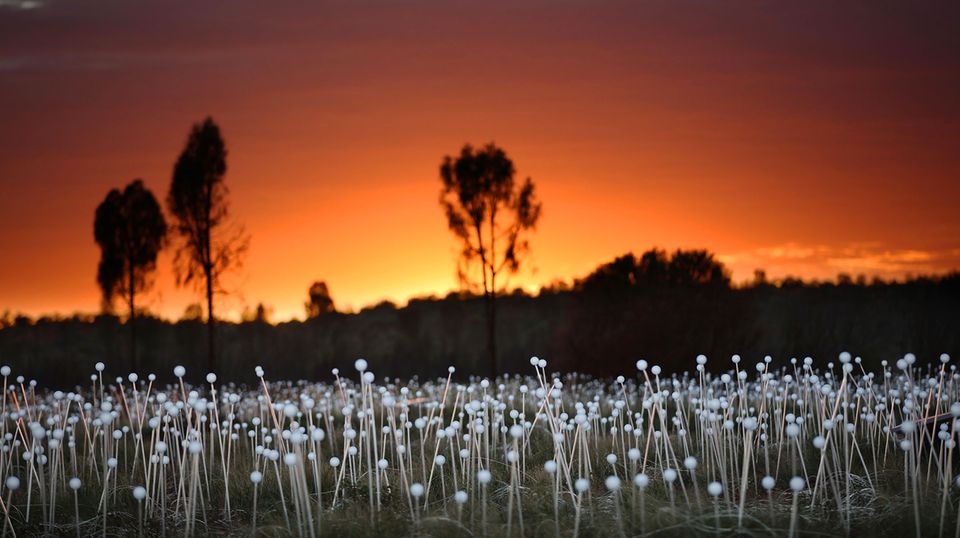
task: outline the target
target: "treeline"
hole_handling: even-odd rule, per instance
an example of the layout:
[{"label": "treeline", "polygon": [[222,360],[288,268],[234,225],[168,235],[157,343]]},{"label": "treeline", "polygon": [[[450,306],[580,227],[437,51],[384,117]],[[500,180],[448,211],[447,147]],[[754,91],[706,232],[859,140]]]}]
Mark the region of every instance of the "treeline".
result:
[{"label": "treeline", "polygon": [[[760,275],[751,285],[732,287],[726,270],[706,251],[680,251],[670,255],[657,250],[620,257],[570,285],[547,286],[534,296],[516,292],[498,297],[498,358],[502,372],[526,372],[532,355],[548,359],[551,368],[603,376],[630,374],[638,357],[663,366],[666,371],[689,370],[697,353],[709,355],[712,367],[728,367],[731,354],[738,353],[750,364],[768,354],[781,364],[793,357],[813,356],[821,366],[845,349],[861,357],[869,368],[912,351],[923,361],[935,361],[941,352],[960,354],[960,273],[895,282],[843,277],[834,282],[806,283],[793,278],[771,283]],[[255,365],[263,365],[271,379],[324,378],[334,366],[348,372],[354,358],[365,357],[379,376],[443,375],[450,364],[457,367],[457,376],[488,374],[485,297],[455,293],[443,298],[414,299],[401,308],[387,302],[350,314],[328,310],[308,320],[270,324],[262,320],[217,324],[221,379],[250,383]],[[6,315],[0,334],[0,363],[12,365],[15,373],[66,388],[88,380],[96,361],[106,361],[110,373],[124,376],[129,370],[129,335],[122,320],[111,315],[34,320]],[[206,352],[206,328],[200,320],[167,321],[145,316],[138,321],[137,354],[142,374],[153,372],[168,380],[175,365],[187,365],[190,378],[200,380]]]}]

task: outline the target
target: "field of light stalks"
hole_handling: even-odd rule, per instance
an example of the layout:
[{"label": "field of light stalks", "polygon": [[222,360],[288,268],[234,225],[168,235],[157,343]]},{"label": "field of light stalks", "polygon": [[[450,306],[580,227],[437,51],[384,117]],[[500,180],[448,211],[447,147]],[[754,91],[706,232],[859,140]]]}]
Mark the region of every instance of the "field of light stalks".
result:
[{"label": "field of light stalks", "polygon": [[185,368],[153,375],[109,375],[109,365],[92,365],[91,376],[70,392],[43,388],[5,367],[0,471],[3,536],[207,536],[715,536],[737,534],[752,536],[957,536],[960,532],[955,474],[955,417],[960,416],[960,376],[946,354],[927,365],[909,354],[874,372],[863,371],[860,359],[843,352],[834,360],[791,359],[776,367],[769,357],[759,360],[691,358],[689,373],[668,376],[647,360],[624,366],[624,375],[604,381],[551,371],[547,362],[533,357],[528,375],[484,379],[459,377],[452,367],[447,378],[424,380],[379,379],[362,358],[351,372],[335,371],[324,381],[274,381],[258,366],[247,385],[218,384],[214,373],[201,386],[184,383]]}]

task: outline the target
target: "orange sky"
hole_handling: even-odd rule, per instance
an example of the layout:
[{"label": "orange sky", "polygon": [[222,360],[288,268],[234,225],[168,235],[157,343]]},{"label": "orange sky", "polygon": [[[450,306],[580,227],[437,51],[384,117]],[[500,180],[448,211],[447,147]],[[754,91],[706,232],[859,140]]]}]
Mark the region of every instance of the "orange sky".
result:
[{"label": "orange sky", "polygon": [[[838,6],[832,2],[776,3],[595,2],[552,0],[471,3],[444,1],[259,3],[0,0],[0,308],[29,313],[95,311],[100,301],[94,278],[99,253],[91,235],[94,209],[108,191],[140,176],[162,200],[191,123],[211,114],[220,123],[230,152],[228,177],[234,213],[253,235],[246,267],[226,283],[239,293],[220,302],[232,315],[260,300],[274,307],[277,320],[300,315],[310,281],[325,279],[341,309],[454,289],[456,246],[437,203],[440,160],[464,144],[496,141],[513,158],[519,174],[535,179],[545,212],[532,241],[533,254],[513,283],[528,286],[582,275],[618,254],[656,247],[708,247],[730,265],[738,282],[762,266],[772,276],[834,277],[839,271],[896,276],[960,268],[960,7],[954,2]],[[163,256],[150,308],[172,318],[181,314],[194,295],[173,285],[170,255]]]}]

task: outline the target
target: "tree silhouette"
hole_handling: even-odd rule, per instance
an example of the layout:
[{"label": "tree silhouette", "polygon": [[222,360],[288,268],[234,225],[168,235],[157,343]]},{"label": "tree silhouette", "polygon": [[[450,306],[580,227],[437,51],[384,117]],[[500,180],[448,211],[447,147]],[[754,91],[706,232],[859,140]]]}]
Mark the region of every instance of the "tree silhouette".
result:
[{"label": "tree silhouette", "polygon": [[716,260],[713,254],[705,250],[683,250],[677,249],[670,260],[669,273],[671,283],[682,286],[689,285],[706,285],[724,287],[728,287],[730,283],[729,274],[723,264]]},{"label": "tree silhouette", "polygon": [[515,171],[513,163],[501,149],[491,143],[477,150],[468,144],[464,146],[457,157],[446,156],[440,167],[440,174],[443,185],[439,201],[444,210],[449,228],[462,243],[461,255],[458,264],[458,274],[462,284],[471,285],[471,267],[478,266],[486,304],[487,340],[491,377],[499,373],[496,349],[496,314],[497,278],[504,269],[513,274],[519,269],[521,257],[530,249],[524,233],[535,228],[541,214],[542,205],[536,198],[534,182],[529,178],[517,186],[514,179]]},{"label": "tree silhouette", "polygon": [[104,310],[111,313],[114,299],[119,296],[124,298],[129,312],[128,323],[130,327],[130,358],[132,371],[138,371],[136,348],[136,319],[137,315],[136,294],[148,291],[152,284],[152,276],[156,268],[157,255],[166,242],[167,226],[159,204],[151,191],[146,188],[141,179],[136,179],[122,190],[112,189],[96,209],[94,227],[94,237],[101,250],[101,257],[98,268],[97,278],[102,294]]},{"label": "tree silhouette", "polygon": [[639,260],[631,253],[619,257],[610,262],[601,265],[593,272],[578,283],[578,287],[584,291],[617,294],[627,289],[661,286],[692,287],[702,286],[729,287],[730,283],[729,272],[723,264],[715,259],[713,254],[705,250],[677,250],[670,256],[663,250],[654,248],[643,253]]},{"label": "tree silhouette", "polygon": [[192,283],[205,292],[207,307],[208,345],[208,369],[216,372],[214,294],[222,292],[221,281],[224,273],[241,265],[249,244],[249,237],[242,227],[229,219],[228,189],[224,182],[227,152],[218,126],[210,117],[193,126],[185,147],[175,165],[167,201],[168,208],[176,220],[175,229],[181,240],[175,260],[177,285],[184,285]]},{"label": "tree silhouette", "polygon": [[327,313],[331,313],[335,311],[334,303],[330,294],[327,284],[323,281],[315,281],[308,290],[308,300],[305,305],[307,319],[313,319]]}]

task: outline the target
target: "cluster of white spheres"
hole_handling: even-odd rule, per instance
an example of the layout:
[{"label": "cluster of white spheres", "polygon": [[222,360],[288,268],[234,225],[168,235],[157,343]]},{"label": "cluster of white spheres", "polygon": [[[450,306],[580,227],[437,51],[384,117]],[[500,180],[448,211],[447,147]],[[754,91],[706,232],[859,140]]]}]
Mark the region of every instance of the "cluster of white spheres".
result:
[{"label": "cluster of white spheres", "polygon": [[[523,411],[511,410],[510,417],[514,423],[508,427],[506,409],[508,404],[500,400],[506,385],[493,381],[492,392],[497,396],[491,396],[486,389],[491,388],[491,381],[483,378],[476,385],[483,390],[483,402],[476,400],[469,403],[465,410],[476,419],[478,429],[471,430],[463,436],[464,440],[471,440],[471,436],[490,431],[495,428],[517,441],[533,434],[536,422],[529,422]],[[803,434],[803,443],[809,440],[814,448],[824,451],[829,443],[830,430],[842,431],[843,426],[847,432],[853,432],[854,425],[836,417],[828,416],[821,421],[810,414],[797,416],[792,413],[786,413],[784,432],[787,438],[794,439],[801,437],[801,433],[816,429],[818,421],[822,429],[822,435],[816,435],[810,438]],[[111,437],[118,441],[138,435],[134,430],[124,425],[120,430],[117,421],[110,427],[111,414],[116,418],[120,405],[116,399],[107,398],[100,403],[93,403],[93,413],[102,412],[103,418],[95,418],[97,427],[104,426],[101,433],[107,438]],[[808,368],[794,378],[787,374],[784,379],[786,385],[801,383],[800,376],[809,376],[815,393],[821,393],[828,398],[834,398],[840,390],[835,388],[839,378],[829,371],[815,375],[810,367],[814,361],[807,356],[802,362]],[[909,436],[925,425],[906,418],[922,404],[917,404],[918,394],[924,397],[929,392],[917,392],[925,387],[918,387],[917,391],[904,393],[893,390],[891,398],[896,398],[896,405],[903,405],[904,417],[898,431]],[[282,413],[284,417],[291,419],[303,416],[310,417],[315,405],[319,411],[321,396],[315,395],[317,402],[303,394],[298,400],[274,404],[273,411]],[[712,395],[696,402],[704,413],[712,413],[710,420],[717,420],[716,424],[728,430],[738,427],[732,419],[716,419],[711,417],[725,413],[719,409],[732,410],[736,404],[730,403],[724,396]],[[607,418],[599,415],[602,403],[598,395],[592,404],[577,403],[577,416],[573,417],[563,413],[561,420],[568,420],[571,426],[584,425],[589,426],[597,421],[607,424]],[[171,407],[172,411],[187,409],[200,410],[201,421],[206,419],[202,412],[205,404],[207,410],[214,409],[218,398],[214,396],[211,403],[199,396],[199,391],[191,391],[187,402],[177,402],[179,407],[171,405],[173,400],[167,401],[168,396],[161,392],[156,395],[156,403]],[[530,399],[544,400],[547,394],[560,395],[563,385],[558,378],[549,383],[544,380],[544,388],[536,388],[532,385],[520,384],[515,387],[526,399],[524,405],[529,406]],[[613,417],[628,418],[632,400],[625,392],[637,385],[624,386],[627,381],[622,375],[615,379],[619,385],[616,391],[625,391],[623,399],[615,401],[611,398],[605,404],[611,407]],[[41,439],[48,434],[47,446],[52,450],[58,450],[61,444],[67,442],[63,429],[57,430],[50,426],[53,422],[47,422],[51,429],[46,430],[38,423],[28,424],[34,437]],[[175,441],[170,441],[173,452],[179,453],[182,448],[194,455],[203,454],[202,436],[195,435],[196,431],[191,429],[187,435]],[[698,459],[692,455],[681,460],[683,467],[662,469],[661,477],[670,489],[685,469],[693,474],[698,467]],[[675,400],[690,390],[684,388],[673,378],[673,385],[662,393],[656,394],[642,402],[644,409],[650,409],[650,403],[661,408],[672,394]],[[288,452],[281,457],[279,451],[257,446],[257,454],[264,454],[272,462],[282,459],[285,464],[292,467],[304,463],[299,453]],[[307,437],[305,427],[293,432],[274,430],[270,432],[263,426],[263,445],[270,445],[273,436],[281,437],[285,440],[294,439],[293,443],[298,443]],[[757,416],[743,416],[737,419],[743,429],[751,431],[758,429],[771,413],[757,413],[751,406],[749,412]],[[612,474],[602,481],[607,490],[614,492],[621,490],[622,484],[629,486],[631,480],[629,474],[619,476]],[[772,386],[778,383],[772,370],[771,360],[769,356],[756,364],[756,370],[762,374],[760,378],[765,382],[770,378]],[[354,366],[364,383],[371,384],[376,380],[365,359],[355,359]],[[434,423],[425,418],[415,418],[404,413],[403,418],[408,429],[415,425],[417,429],[431,431]],[[727,373],[718,378],[726,387],[728,383],[747,380],[747,372],[737,366],[736,372]],[[648,370],[655,376],[659,376],[662,370],[658,365],[651,366],[645,359],[636,360],[636,369],[645,377]],[[850,373],[853,368],[851,362],[859,364],[861,357],[855,357],[848,352],[838,354],[844,373]],[[803,491],[809,486],[802,476],[795,476],[787,481],[790,489],[795,495]],[[727,489],[721,482],[711,481],[706,486],[706,492],[715,499],[721,497]],[[392,408],[396,397],[387,391],[392,391],[387,378],[385,385],[377,388],[385,405]],[[350,446],[345,456],[352,458],[343,462],[337,457],[332,457],[328,460],[331,467],[336,468],[350,463],[357,454],[356,446]],[[543,463],[543,469],[556,484],[559,463],[551,458]],[[439,428],[436,432],[437,439],[456,438],[460,425],[459,421],[455,427]],[[651,479],[647,474],[639,473],[632,477],[633,486],[642,491],[648,487]],[[372,411],[364,408],[356,409],[348,403],[343,412],[344,416],[371,416]],[[492,482],[492,473],[487,469],[479,469],[476,473],[477,483],[485,487]],[[778,481],[772,476],[763,476],[759,485],[771,496]],[[163,455],[169,450],[165,441],[156,441],[153,446],[155,454],[150,457],[170,460]],[[583,477],[574,481],[574,489],[579,495],[590,490],[590,479]],[[408,490],[410,497],[419,498],[425,496],[425,486],[420,483],[412,483]],[[910,353],[896,362],[897,368],[907,370],[915,363],[916,357]],[[42,460],[46,458],[42,450],[34,451],[30,450],[22,454],[25,461]],[[9,492],[20,488],[21,482],[17,476],[8,476],[4,483]],[[862,416],[867,423],[878,421],[882,411],[873,410],[878,414],[869,413],[870,407],[864,407]],[[132,488],[133,497],[139,502],[147,498],[147,491],[142,485]],[[319,443],[325,439],[325,430],[311,426],[310,437]],[[419,399],[427,390],[403,387],[398,391],[404,396],[416,394]],[[469,493],[461,490],[454,493],[453,498],[456,503],[461,505],[469,501]],[[643,455],[636,447],[629,449],[624,456],[637,463]],[[255,486],[263,482],[264,476],[261,471],[255,470],[248,475]],[[68,480],[69,488],[76,492],[82,487],[81,478],[75,477]],[[513,463],[518,461],[520,451],[509,449],[506,453],[506,460]],[[604,460],[616,470],[618,461],[617,454],[609,452]],[[532,357],[528,360],[533,367],[545,369],[546,361],[537,357]],[[253,439],[261,429],[261,418],[254,418],[251,422],[256,428],[248,432]],[[638,436],[642,431],[641,427],[623,423],[622,431],[628,433],[635,431]],[[390,464],[386,458],[376,459],[376,468],[386,472]],[[447,456],[436,454],[433,460],[435,465],[443,467],[447,461]],[[953,403],[948,409],[954,417],[960,418],[960,403]],[[344,437],[352,441],[359,433],[351,427],[344,430]],[[182,379],[186,374],[186,367],[177,365],[173,370],[175,376]],[[107,469],[118,469],[117,457],[109,457],[106,462]],[[705,354],[696,356],[696,364],[702,368],[709,361]],[[910,450],[913,446],[909,438],[899,441],[902,450]],[[410,449],[410,445],[397,444],[397,451],[401,457]],[[206,382],[213,386],[217,381],[216,373],[207,373]],[[460,450],[460,458],[467,461],[470,457],[470,451],[464,448]],[[150,428],[159,428],[160,417],[150,418]],[[7,377],[11,372],[10,366],[1,366],[0,375]],[[474,393],[475,387],[471,385],[467,387],[458,386],[458,390]],[[95,364],[96,372],[102,372],[106,369],[103,361]],[[132,383],[137,383],[139,378],[134,372],[126,377]],[[950,437],[942,426],[940,439],[945,441]],[[256,365],[255,372],[262,379],[264,375],[262,367]],[[56,401],[60,401],[65,394],[59,391],[53,394]],[[316,452],[304,456],[314,462],[318,457]],[[950,361],[949,355],[943,353],[939,359],[945,363]],[[228,394],[229,402],[234,403],[234,396],[239,401],[239,394]],[[740,356],[735,355],[731,358],[735,365],[741,362]],[[563,432],[554,438],[561,443],[565,440]],[[653,435],[658,439],[666,432],[654,431]],[[936,387],[936,379],[929,379],[929,387]],[[339,380],[339,369],[333,368],[332,372]],[[389,435],[390,429],[384,425],[383,435]],[[886,434],[891,431],[892,425],[883,429]],[[449,366],[448,371],[452,375],[456,368]],[[546,372],[537,372],[546,380]],[[803,401],[798,399],[796,404],[802,407]],[[354,388],[342,389],[349,394]],[[679,429],[679,435],[685,435],[685,430]],[[611,433],[620,434],[616,427]],[[151,374],[149,378],[152,382],[156,377]],[[833,369],[833,363],[829,363],[828,369]],[[513,402],[513,395],[509,395],[509,401]],[[960,488],[960,476],[956,483]],[[868,384],[872,376],[867,376]],[[228,421],[223,421],[223,429]],[[235,419],[231,412],[230,420]],[[636,418],[642,413],[635,413]],[[71,392],[68,399],[74,396]],[[882,362],[886,369],[886,361]],[[211,427],[219,427],[216,423]],[[537,414],[538,418],[545,415]],[[118,377],[118,383],[123,379]],[[658,383],[664,381],[658,378]]]},{"label": "cluster of white spheres", "polygon": [[541,368],[541,369],[546,367],[546,361],[543,359],[539,359],[538,357],[534,356],[529,359],[529,363],[536,368],[537,367]]}]

